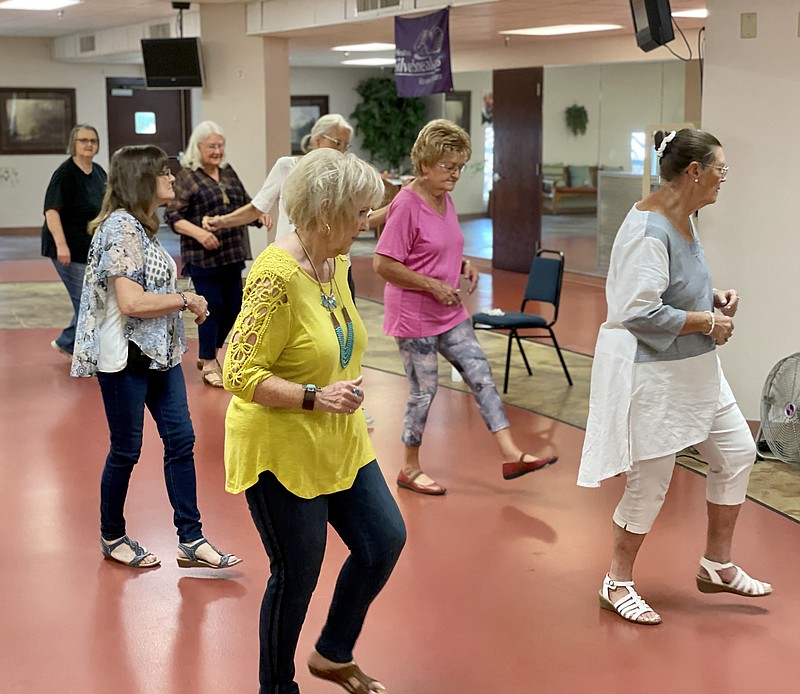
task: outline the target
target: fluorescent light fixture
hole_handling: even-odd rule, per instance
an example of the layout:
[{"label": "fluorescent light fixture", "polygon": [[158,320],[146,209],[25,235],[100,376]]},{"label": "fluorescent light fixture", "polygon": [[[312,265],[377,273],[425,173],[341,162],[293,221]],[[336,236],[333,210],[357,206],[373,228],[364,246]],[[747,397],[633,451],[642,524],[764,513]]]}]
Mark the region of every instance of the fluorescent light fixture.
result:
[{"label": "fluorescent light fixture", "polygon": [[392,51],[396,48],[395,44],[387,43],[367,43],[361,44],[338,46],[330,49],[334,51],[347,52],[367,52]]},{"label": "fluorescent light fixture", "polygon": [[708,14],[708,9],[696,9],[694,10],[690,10],[680,11],[672,13],[672,17],[687,18],[707,18]]},{"label": "fluorescent light fixture", "polygon": [[346,65],[375,66],[380,66],[395,65],[395,58],[365,58],[361,59],[344,60],[341,64]]},{"label": "fluorescent light fixture", "polygon": [[15,10],[52,11],[79,4],[82,0],[7,0],[4,2],[0,2],[0,8],[4,9]]},{"label": "fluorescent light fixture", "polygon": [[500,34],[511,35],[538,36],[550,36],[583,33],[622,29],[622,26],[613,24],[586,24],[572,25],[561,25],[513,30],[501,31]]}]

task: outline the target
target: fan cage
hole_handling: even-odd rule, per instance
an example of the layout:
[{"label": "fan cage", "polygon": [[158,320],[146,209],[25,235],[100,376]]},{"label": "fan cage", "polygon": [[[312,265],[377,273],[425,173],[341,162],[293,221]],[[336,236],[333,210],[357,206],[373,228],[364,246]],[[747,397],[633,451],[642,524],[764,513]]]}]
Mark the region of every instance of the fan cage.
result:
[{"label": "fan cage", "polygon": [[782,461],[794,465],[800,466],[800,351],[782,359],[771,370],[764,384],[761,401],[761,429],[767,444],[774,455]]}]

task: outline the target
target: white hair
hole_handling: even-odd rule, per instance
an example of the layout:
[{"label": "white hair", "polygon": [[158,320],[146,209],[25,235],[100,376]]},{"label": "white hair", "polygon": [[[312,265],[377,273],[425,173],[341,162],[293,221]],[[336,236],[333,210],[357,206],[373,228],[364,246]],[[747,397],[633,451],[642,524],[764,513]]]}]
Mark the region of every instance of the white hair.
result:
[{"label": "white hair", "polygon": [[[204,121],[197,125],[193,131],[186,150],[180,159],[181,165],[193,171],[202,168],[202,158],[200,153],[199,146],[201,144],[212,135],[218,135],[225,139],[224,133],[218,124],[210,120]],[[224,153],[220,165],[221,168],[228,166]]]},{"label": "white hair", "polygon": [[352,139],[354,129],[342,115],[334,113],[324,115],[317,120],[308,134],[303,137],[300,147],[303,152],[307,152],[319,148],[319,139],[323,136],[328,134],[337,127],[346,130]]}]

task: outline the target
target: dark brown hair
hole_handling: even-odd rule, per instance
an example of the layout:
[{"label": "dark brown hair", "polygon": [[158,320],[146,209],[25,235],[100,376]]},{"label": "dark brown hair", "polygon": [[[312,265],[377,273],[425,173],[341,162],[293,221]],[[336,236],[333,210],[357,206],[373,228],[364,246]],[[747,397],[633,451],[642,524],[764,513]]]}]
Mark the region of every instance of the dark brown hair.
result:
[{"label": "dark brown hair", "polygon": [[116,151],[111,158],[106,189],[100,213],[88,225],[89,233],[93,234],[110,213],[119,208],[126,210],[142,224],[150,238],[154,237],[158,229],[159,221],[153,206],[156,193],[158,175],[167,167],[168,155],[160,148],[152,144],[142,146],[126,146]]},{"label": "dark brown hair", "polygon": [[[715,160],[715,154],[713,150],[717,147],[721,147],[721,143],[711,134],[700,130],[690,129],[680,129],[675,135],[665,146],[660,161],[660,175],[665,181],[670,181],[681,175],[692,162],[697,162],[705,166],[713,164]],[[661,146],[663,141],[670,133],[663,131],[655,131],[654,136],[654,143],[657,151]]]}]

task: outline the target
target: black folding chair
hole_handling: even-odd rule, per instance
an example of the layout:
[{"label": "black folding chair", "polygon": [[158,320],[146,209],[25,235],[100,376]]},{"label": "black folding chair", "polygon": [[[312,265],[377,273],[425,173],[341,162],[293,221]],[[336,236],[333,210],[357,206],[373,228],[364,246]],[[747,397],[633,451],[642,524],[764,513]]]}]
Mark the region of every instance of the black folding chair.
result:
[{"label": "black folding chair", "polygon": [[[558,317],[564,265],[564,252],[540,249],[535,256],[529,274],[525,292],[519,312],[496,315],[484,312],[475,313],[472,317],[473,327],[478,330],[508,331],[508,342],[503,392],[507,394],[512,343],[516,341],[529,375],[533,374],[523,347],[520,337],[528,337],[536,339],[551,339],[557,353],[569,385],[573,383],[553,330]],[[528,301],[537,301],[552,304],[554,308],[552,320],[524,311]],[[526,331],[522,336],[519,331]],[[538,331],[532,334],[527,331]]]}]

